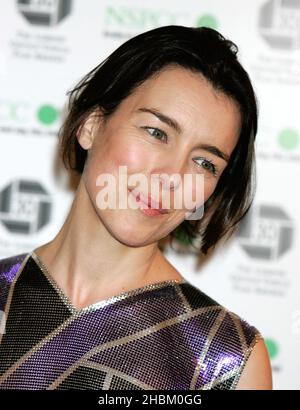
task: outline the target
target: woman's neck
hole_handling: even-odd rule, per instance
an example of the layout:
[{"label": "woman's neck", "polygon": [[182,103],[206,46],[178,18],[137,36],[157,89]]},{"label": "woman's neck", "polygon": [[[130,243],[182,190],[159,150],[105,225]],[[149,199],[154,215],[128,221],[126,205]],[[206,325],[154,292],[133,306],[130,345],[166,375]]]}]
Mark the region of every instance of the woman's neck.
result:
[{"label": "woman's neck", "polygon": [[61,229],[53,240],[35,249],[36,254],[40,257],[47,269],[75,306],[84,306],[125,291],[170,278],[177,278],[179,281],[182,277],[166,259],[158,248],[157,243],[139,247],[130,247],[120,242],[112,236],[103,224],[91,203],[84,185],[81,179],[68,215]]}]

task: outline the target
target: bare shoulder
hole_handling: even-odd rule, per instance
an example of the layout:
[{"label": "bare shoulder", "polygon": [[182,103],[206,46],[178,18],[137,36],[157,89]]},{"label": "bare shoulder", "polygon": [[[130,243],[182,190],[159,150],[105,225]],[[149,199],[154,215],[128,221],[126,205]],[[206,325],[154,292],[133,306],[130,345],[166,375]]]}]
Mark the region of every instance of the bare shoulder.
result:
[{"label": "bare shoulder", "polygon": [[270,360],[267,348],[263,339],[259,339],[256,343],[249,357],[243,370],[238,383],[237,382],[236,390],[272,390],[272,373]]}]

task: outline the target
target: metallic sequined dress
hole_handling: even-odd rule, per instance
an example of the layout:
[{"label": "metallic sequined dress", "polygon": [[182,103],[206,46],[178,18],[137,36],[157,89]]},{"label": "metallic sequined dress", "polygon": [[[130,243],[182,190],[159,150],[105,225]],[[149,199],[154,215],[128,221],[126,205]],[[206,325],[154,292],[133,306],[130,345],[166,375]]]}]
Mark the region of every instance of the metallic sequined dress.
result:
[{"label": "metallic sequined dress", "polygon": [[0,389],[88,389],[107,390],[120,389],[159,390],[235,389],[243,369],[256,342],[262,337],[259,331],[237,315],[222,306],[187,281],[168,280],[129,291],[81,309],[76,309],[55,282],[38,256],[33,252],[0,260],[0,311],[2,317],[0,337]]}]

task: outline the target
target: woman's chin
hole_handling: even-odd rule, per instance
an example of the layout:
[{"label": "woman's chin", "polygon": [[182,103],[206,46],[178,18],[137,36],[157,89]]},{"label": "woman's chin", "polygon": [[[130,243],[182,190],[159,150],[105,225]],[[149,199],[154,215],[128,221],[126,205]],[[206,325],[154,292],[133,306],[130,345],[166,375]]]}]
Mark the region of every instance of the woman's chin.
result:
[{"label": "woman's chin", "polygon": [[153,237],[155,233],[153,229],[147,229],[140,223],[132,218],[124,217],[117,217],[114,213],[114,216],[106,215],[105,216],[101,215],[101,221],[104,226],[109,234],[118,241],[128,246],[138,247],[147,245],[154,242]]}]

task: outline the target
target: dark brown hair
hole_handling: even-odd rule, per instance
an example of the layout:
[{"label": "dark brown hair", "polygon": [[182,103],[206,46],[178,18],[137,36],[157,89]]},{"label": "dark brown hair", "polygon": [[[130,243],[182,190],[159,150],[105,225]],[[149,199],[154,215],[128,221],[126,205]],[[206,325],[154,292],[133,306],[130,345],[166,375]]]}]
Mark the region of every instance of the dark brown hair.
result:
[{"label": "dark brown hair", "polygon": [[69,113],[60,131],[61,153],[66,168],[82,174],[87,153],[78,143],[76,133],[89,114],[101,106],[104,122],[116,110],[121,102],[141,84],[167,65],[178,65],[203,75],[215,89],[222,92],[238,104],[242,121],[239,139],[227,166],[221,176],[213,193],[204,205],[205,213],[201,220],[184,220],[170,235],[172,239],[183,241],[188,245],[194,246],[195,241],[201,234],[201,251],[206,254],[224,236],[233,233],[238,223],[247,213],[252,203],[255,189],[255,158],[254,145],[257,128],[257,104],[255,94],[248,74],[237,59],[238,47],[215,30],[204,27],[197,28],[173,25],[153,29],[131,38],[120,46],[110,55],[84,77],[69,93]]}]

